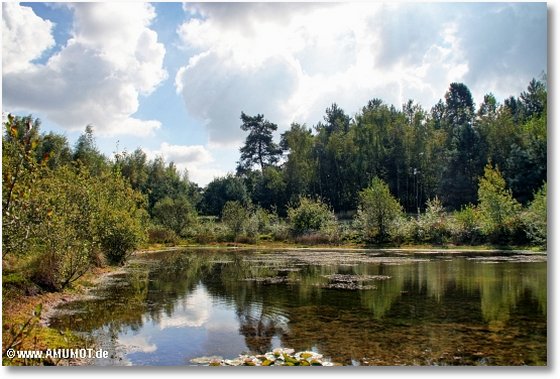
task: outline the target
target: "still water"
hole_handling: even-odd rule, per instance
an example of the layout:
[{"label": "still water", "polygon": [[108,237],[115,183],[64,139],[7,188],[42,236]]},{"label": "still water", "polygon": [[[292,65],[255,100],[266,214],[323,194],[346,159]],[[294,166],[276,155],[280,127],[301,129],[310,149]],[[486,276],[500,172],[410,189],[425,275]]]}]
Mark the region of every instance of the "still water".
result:
[{"label": "still water", "polygon": [[189,365],[191,359],[203,356],[219,356],[230,359],[242,353],[263,353],[277,347],[316,351],[333,361],[346,365],[547,365],[547,256],[509,253],[485,253],[353,251],[280,251],[274,252],[240,251],[186,250],[141,254],[132,259],[123,272],[110,276],[86,298],[62,305],[51,321],[51,326],[81,332],[95,339],[100,346],[110,351],[111,359],[92,363],[102,365]]}]

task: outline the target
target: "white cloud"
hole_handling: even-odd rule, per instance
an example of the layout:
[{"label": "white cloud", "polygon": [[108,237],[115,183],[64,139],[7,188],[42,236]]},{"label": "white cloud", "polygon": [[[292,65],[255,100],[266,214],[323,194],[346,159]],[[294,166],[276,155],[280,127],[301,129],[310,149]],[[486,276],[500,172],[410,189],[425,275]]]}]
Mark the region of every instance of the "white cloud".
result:
[{"label": "white cloud", "polygon": [[174,162],[177,168],[181,172],[187,169],[190,180],[195,182],[202,186],[207,184],[216,177],[225,175],[225,171],[218,167],[213,156],[212,152],[202,145],[174,145],[163,142],[157,150],[143,149],[149,159],[153,159],[159,156],[163,158],[166,163]]},{"label": "white cloud", "polygon": [[[398,107],[411,98],[428,109],[443,97],[451,81],[462,81],[470,87],[478,102],[486,92],[516,96],[538,72],[534,72],[539,66],[546,70],[546,26],[546,6],[486,4],[392,4],[353,3],[331,4],[212,4],[185,5],[191,17],[177,29],[184,46],[197,53],[176,74],[176,89],[183,97],[188,111],[205,123],[212,143],[232,146],[243,140],[244,134],[239,131],[239,116],[241,111],[251,114],[260,113],[284,130],[293,121],[314,124],[322,119],[326,107],[335,101],[350,114],[358,111],[370,99],[377,97]],[[525,55],[527,48],[535,53],[530,58]]]},{"label": "white cloud", "polygon": [[[157,41],[157,34],[148,27],[155,16],[154,8],[149,4],[141,3],[77,3],[68,5],[73,11],[74,16],[72,36],[61,50],[48,59],[45,64],[36,64],[31,61],[51,45],[45,42],[41,44],[19,35],[19,29],[28,28],[38,39],[52,41],[52,31],[45,28],[51,24],[34,15],[31,9],[14,4],[4,8],[3,19],[6,25],[10,19],[13,26],[3,30],[4,56],[8,62],[17,59],[17,51],[10,46],[17,44],[22,51],[30,50],[19,70],[10,69],[11,65],[3,73],[3,100],[5,109],[11,111],[23,110],[42,113],[50,120],[69,130],[81,130],[88,124],[93,124],[100,135],[131,134],[144,137],[151,134],[162,125],[158,120],[143,120],[133,117],[139,106],[139,96],[149,94],[168,76],[162,66],[166,47]],[[25,12],[26,18],[12,21]],[[6,41],[11,41],[6,49]],[[28,19],[35,20],[27,24]]]},{"label": "white cloud", "polygon": [[118,342],[124,349],[128,353],[138,352],[149,353],[155,352],[157,349],[157,345],[149,342],[145,336],[137,335],[130,335],[132,336],[124,335],[120,335]]},{"label": "white cloud", "polygon": [[54,46],[55,41],[51,33],[54,26],[50,21],[41,19],[35,15],[31,8],[20,6],[16,3],[2,3],[2,40],[3,44],[2,61],[2,69],[3,73],[22,71],[29,69],[30,63],[34,59],[39,58],[44,51]]},{"label": "white cloud", "polygon": [[204,288],[199,286],[183,300],[181,309],[176,308],[174,313],[170,317],[162,311],[162,316],[158,323],[159,329],[174,328],[197,327],[204,326],[209,319],[210,313],[212,306],[211,300],[207,292]]}]

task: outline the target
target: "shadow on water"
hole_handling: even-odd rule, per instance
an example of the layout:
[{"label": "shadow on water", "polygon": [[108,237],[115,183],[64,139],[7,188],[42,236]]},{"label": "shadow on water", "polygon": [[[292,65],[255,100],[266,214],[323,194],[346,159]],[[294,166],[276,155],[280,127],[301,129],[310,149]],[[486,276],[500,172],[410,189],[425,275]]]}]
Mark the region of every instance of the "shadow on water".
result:
[{"label": "shadow on water", "polygon": [[51,321],[52,326],[62,329],[68,328],[92,336],[113,354],[111,359],[96,364],[184,365],[197,356],[220,355],[231,359],[242,352],[263,353],[280,346],[317,351],[342,364],[386,365],[546,365],[547,301],[546,256],[515,254],[402,254],[371,251],[353,252],[291,251],[280,252],[175,251],[142,255],[130,262],[125,273],[112,276],[89,297],[63,306]]}]

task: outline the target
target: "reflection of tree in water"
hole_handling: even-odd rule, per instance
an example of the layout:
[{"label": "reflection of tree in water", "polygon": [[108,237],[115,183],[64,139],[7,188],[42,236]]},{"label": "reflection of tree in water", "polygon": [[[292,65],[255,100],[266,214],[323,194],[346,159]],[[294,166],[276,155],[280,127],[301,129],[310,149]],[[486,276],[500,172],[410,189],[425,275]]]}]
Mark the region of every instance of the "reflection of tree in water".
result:
[{"label": "reflection of tree in water", "polygon": [[[60,327],[88,331],[102,328],[115,337],[126,327],[137,331],[146,320],[160,321],[163,314],[172,317],[176,307],[201,283],[213,299],[219,299],[234,308],[239,322],[239,332],[244,336],[247,347],[253,354],[271,350],[275,336],[284,345],[300,350],[315,348],[345,363],[370,355],[379,357],[377,364],[411,363],[410,359],[417,359],[416,363],[439,362],[442,356],[467,354],[504,355],[504,364],[518,361],[508,359],[532,354],[524,363],[546,361],[546,264],[509,262],[489,264],[459,258],[412,262],[398,261],[342,265],[300,264],[295,260],[264,259],[264,255],[239,252],[180,252],[149,255],[126,275],[121,277],[122,283],[109,287],[106,298],[82,302],[75,309],[86,312],[63,318],[67,321]],[[325,289],[332,274],[391,277],[385,280],[373,281],[374,289],[358,290]],[[518,336],[524,335],[523,326],[532,329],[532,337],[518,338],[521,344],[536,346],[531,353],[523,346],[511,343],[508,329],[514,327]],[[473,355],[462,363],[474,363],[479,355]],[[519,318],[537,320],[519,324]],[[408,361],[400,361],[399,355],[411,357]],[[540,312],[540,319],[533,314],[537,306]],[[544,354],[538,348],[544,339]],[[462,353],[455,351],[460,346]]]},{"label": "reflection of tree in water", "polygon": [[240,326],[239,330],[241,334],[245,336],[245,340],[247,347],[251,352],[263,354],[272,350],[272,339],[275,335],[280,336],[286,332],[286,322],[275,315],[267,314],[263,312],[263,308],[261,304],[252,304],[245,308],[236,310],[240,322]]},{"label": "reflection of tree in water", "polygon": [[232,260],[227,263],[213,265],[207,275],[201,278],[208,292],[214,297],[225,299],[234,307],[240,324],[239,331],[244,337],[248,349],[254,353],[263,353],[272,349],[272,340],[274,336],[280,337],[287,332],[287,318],[282,312],[282,304],[287,304],[286,291],[276,291],[271,284],[264,291],[252,278],[278,278],[278,273],[286,266],[267,262],[255,262],[248,259],[251,255],[236,254],[228,257]]}]

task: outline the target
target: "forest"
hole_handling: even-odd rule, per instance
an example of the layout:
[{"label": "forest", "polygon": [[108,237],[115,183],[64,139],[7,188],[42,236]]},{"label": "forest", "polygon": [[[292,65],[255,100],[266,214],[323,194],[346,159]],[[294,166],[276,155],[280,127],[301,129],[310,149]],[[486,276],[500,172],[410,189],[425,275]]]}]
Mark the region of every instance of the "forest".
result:
[{"label": "forest", "polygon": [[400,109],[374,98],[352,116],[335,103],[325,110],[324,119],[312,126],[294,123],[275,141],[278,125],[261,114],[248,115],[241,111],[240,132],[246,136],[235,173],[216,178],[203,188],[190,181],[187,172],[180,172],[173,162],[166,163],[161,157],[150,160],[140,148],[132,152],[121,151],[108,158],[96,146],[93,128],[90,124],[72,147],[63,134],[41,132],[39,118],[7,115],[2,138],[2,243],[3,283],[17,286],[27,282],[49,291],[61,291],[94,267],[123,264],[136,249],[155,244],[223,244],[291,243],[307,245],[397,246],[408,245],[461,245],[532,246],[546,250],[547,230],[546,188],[547,176],[547,78],[531,80],[526,90],[499,103],[490,92],[477,108],[469,88],[463,83],[451,83],[443,98],[428,111],[410,99]]}]

